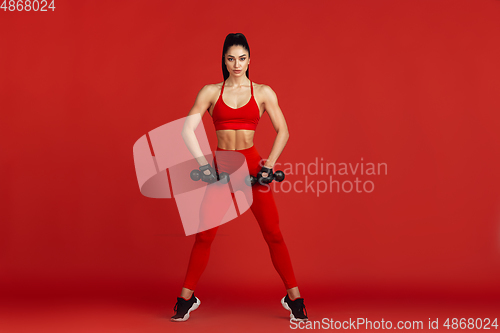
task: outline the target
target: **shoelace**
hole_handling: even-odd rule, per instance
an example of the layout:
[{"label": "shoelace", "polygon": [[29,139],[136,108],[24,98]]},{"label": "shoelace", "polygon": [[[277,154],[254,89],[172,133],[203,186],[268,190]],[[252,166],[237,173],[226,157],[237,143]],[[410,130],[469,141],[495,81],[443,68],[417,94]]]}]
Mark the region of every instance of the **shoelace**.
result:
[{"label": "shoelace", "polygon": [[175,311],[177,315],[177,311],[182,310],[184,310],[186,307],[187,301],[182,303],[181,304],[181,300],[178,300],[175,305],[174,308],[174,313]]},{"label": "shoelace", "polygon": [[303,305],[303,309],[301,309],[301,310],[303,314],[305,310],[305,317],[308,317],[306,308],[305,304],[301,304]]},{"label": "shoelace", "polygon": [[180,301],[177,301],[174,307],[174,311],[177,315],[177,311],[180,310],[179,307],[179,305],[183,306],[182,305],[181,303],[180,305]]},{"label": "shoelace", "polygon": [[[299,303],[298,309],[299,313],[300,313],[306,317],[308,317],[307,314],[306,306],[305,305],[303,300],[302,299]],[[304,313],[305,310],[305,315]]]}]

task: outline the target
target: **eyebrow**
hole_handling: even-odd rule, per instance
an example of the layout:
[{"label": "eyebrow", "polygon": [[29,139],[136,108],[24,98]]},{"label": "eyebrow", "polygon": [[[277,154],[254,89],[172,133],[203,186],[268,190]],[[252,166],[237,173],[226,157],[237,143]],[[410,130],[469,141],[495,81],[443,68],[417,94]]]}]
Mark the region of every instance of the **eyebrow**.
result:
[{"label": "eyebrow", "polygon": [[[241,54],[243,55],[239,55],[241,56],[239,57],[246,56],[246,54]],[[235,56],[229,55],[227,56],[229,57],[233,57]]]}]

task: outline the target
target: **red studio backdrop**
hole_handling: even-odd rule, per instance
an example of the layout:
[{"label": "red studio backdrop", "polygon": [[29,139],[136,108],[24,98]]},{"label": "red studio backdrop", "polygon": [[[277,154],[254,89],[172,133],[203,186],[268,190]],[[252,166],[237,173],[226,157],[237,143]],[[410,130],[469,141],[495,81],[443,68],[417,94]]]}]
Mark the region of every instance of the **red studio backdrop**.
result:
[{"label": "red studio backdrop", "polygon": [[[136,176],[132,148],[137,139],[155,128],[186,116],[203,85],[222,82],[221,55],[224,37],[230,32],[244,32],[251,49],[250,80],[270,86],[276,93],[291,135],[278,161],[282,170],[288,168],[287,182],[275,185],[281,228],[302,293],[357,297],[459,297],[497,300],[500,295],[500,98],[500,2],[495,0],[383,1],[256,1],[237,3],[222,1],[147,1],[55,1],[55,11],[36,12],[0,10],[0,94],[1,98],[0,145],[0,292],[4,297],[86,295],[134,295],[171,300],[180,293],[195,235],[185,236],[175,200],[147,198],[141,194]],[[241,291],[251,297],[256,291],[284,295],[283,285],[272,264],[267,245],[250,210],[220,227],[197,292],[207,295]],[[263,115],[253,142],[263,157],[269,157],[276,133],[267,114]],[[210,114],[205,113],[203,122],[212,151],[218,146]],[[328,163],[337,165],[337,174],[324,172]]]}]

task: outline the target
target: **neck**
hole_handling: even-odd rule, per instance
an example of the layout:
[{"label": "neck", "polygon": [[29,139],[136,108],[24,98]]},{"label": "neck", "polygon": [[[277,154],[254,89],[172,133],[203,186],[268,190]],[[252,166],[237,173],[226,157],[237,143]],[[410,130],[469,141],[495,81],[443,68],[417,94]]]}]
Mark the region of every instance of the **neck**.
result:
[{"label": "neck", "polygon": [[247,86],[250,84],[250,80],[245,75],[237,77],[230,75],[226,81],[226,85],[228,85],[235,88],[238,88],[242,86]]}]

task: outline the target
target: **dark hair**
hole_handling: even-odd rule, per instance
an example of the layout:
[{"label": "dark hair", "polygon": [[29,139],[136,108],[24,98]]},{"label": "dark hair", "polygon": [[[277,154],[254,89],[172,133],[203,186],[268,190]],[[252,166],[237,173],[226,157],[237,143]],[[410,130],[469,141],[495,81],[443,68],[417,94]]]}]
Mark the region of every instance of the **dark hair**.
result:
[{"label": "dark hair", "polygon": [[[244,47],[248,52],[248,56],[250,59],[250,49],[247,41],[245,36],[241,33],[229,33],[226,37],[224,42],[222,56],[222,67],[224,82],[230,75],[226,67],[225,62],[225,56],[229,48],[235,45]],[[246,72],[247,79],[249,77],[249,67]]]}]

